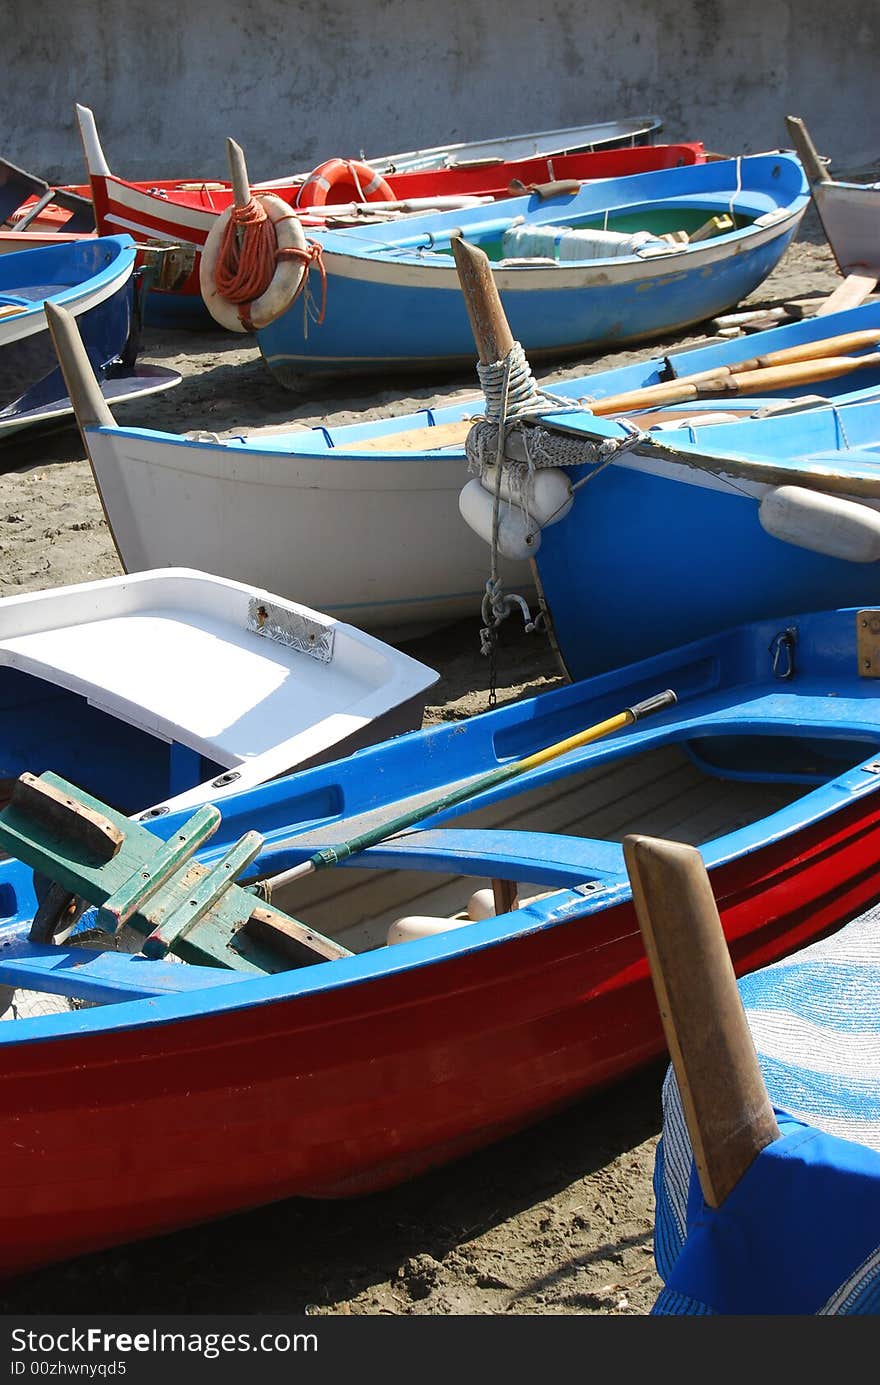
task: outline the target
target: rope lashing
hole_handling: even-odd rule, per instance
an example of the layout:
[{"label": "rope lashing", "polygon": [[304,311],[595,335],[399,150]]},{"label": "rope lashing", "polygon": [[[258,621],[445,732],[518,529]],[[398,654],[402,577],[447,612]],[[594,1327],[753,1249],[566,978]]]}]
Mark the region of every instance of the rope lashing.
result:
[{"label": "rope lashing", "polygon": [[542,402],[541,393],[533,376],[522,345],[515,341],[506,360],[487,364],[477,363],[477,371],[486,401],[486,417],[494,421],[511,419],[535,410]]},{"label": "rope lashing", "polygon": [[[215,272],[215,282],[219,294],[229,302],[239,305],[239,316],[244,326],[253,331],[250,315],[250,305],[267,291],[274,275],[277,263],[283,259],[298,258],[304,263],[305,273],[293,301],[302,293],[306,286],[312,264],[317,265],[322,281],[322,300],[316,323],[323,322],[326,305],[326,275],[321,246],[310,240],[305,250],[294,248],[279,249],[274,225],[258,200],[252,196],[244,207],[234,207],[224,232]],[[289,218],[296,218],[292,210]]]}]

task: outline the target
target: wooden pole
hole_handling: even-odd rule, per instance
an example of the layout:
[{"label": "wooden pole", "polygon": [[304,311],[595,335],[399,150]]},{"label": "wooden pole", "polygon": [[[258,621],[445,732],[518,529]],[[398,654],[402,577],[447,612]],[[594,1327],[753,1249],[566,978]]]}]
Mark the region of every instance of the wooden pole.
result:
[{"label": "wooden pole", "polygon": [[706,869],[699,851],[694,847],[633,834],[624,839],[623,850],[664,1029],[678,1084],[703,1195],[708,1205],[719,1207],[763,1148],[780,1136],[735,981],[735,976]]},{"label": "wooden pole", "polygon": [[480,364],[487,365],[505,360],[513,347],[514,341],[491,270],[489,259],[481,249],[466,242],[458,235],[452,239],[452,250],[479,357]]},{"label": "wooden pole", "polygon": [[232,188],[236,207],[242,209],[248,205],[251,195],[248,173],[244,153],[240,145],[233,138],[227,138],[227,153],[230,169]]},{"label": "wooden pole", "polygon": [[89,427],[115,427],[115,420],[101,390],[83,343],[75,318],[66,308],[45,301],[44,308],[50,333],[59,361],[63,377],[85,445],[84,430]]},{"label": "wooden pole", "polygon": [[810,183],[831,181],[829,173],[819,157],[804,121],[800,117],[786,116],[785,121],[787,130]]}]

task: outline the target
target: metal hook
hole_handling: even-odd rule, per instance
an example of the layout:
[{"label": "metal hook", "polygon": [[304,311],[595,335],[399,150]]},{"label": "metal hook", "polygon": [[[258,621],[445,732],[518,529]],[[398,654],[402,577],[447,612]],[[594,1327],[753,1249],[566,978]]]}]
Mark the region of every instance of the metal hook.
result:
[{"label": "metal hook", "polygon": [[[775,677],[784,681],[793,677],[795,670],[794,650],[797,640],[797,627],[788,627],[773,638],[768,649],[772,659],[772,672]],[[783,650],[785,661],[783,665]]]}]

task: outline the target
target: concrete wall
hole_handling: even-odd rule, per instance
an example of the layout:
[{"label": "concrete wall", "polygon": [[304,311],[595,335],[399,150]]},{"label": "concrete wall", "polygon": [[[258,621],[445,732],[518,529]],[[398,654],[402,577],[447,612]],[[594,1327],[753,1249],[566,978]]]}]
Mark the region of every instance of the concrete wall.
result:
[{"label": "concrete wall", "polygon": [[702,138],[709,148],[743,153],[786,144],[785,113],[805,117],[819,148],[841,166],[861,164],[880,155],[875,89],[880,40],[880,6],[873,0],[616,0],[312,0],[212,0],[211,4],[160,0],[4,0],[6,77],[0,92],[0,153],[56,181],[79,181],[84,172],[71,110],[75,99],[93,107],[111,168],[127,178],[224,176],[224,136],[232,134],[244,145],[253,179],[308,167],[333,154],[381,153],[466,139],[657,112],[669,139]]}]

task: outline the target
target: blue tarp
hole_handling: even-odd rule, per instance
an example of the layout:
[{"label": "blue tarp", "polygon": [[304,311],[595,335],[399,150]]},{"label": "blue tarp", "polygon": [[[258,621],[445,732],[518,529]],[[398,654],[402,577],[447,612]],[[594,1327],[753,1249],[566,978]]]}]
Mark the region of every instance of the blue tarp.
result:
[{"label": "blue tarp", "polygon": [[665,1286],[652,1310],[656,1314],[864,1314],[880,1312],[880,908],[874,908],[835,935],[741,981],[740,990],[780,1130],[780,1138],[764,1149],[719,1210],[703,1202],[674,1075],[670,1072],[665,1083],[663,1128],[655,1169],[655,1260]]}]

